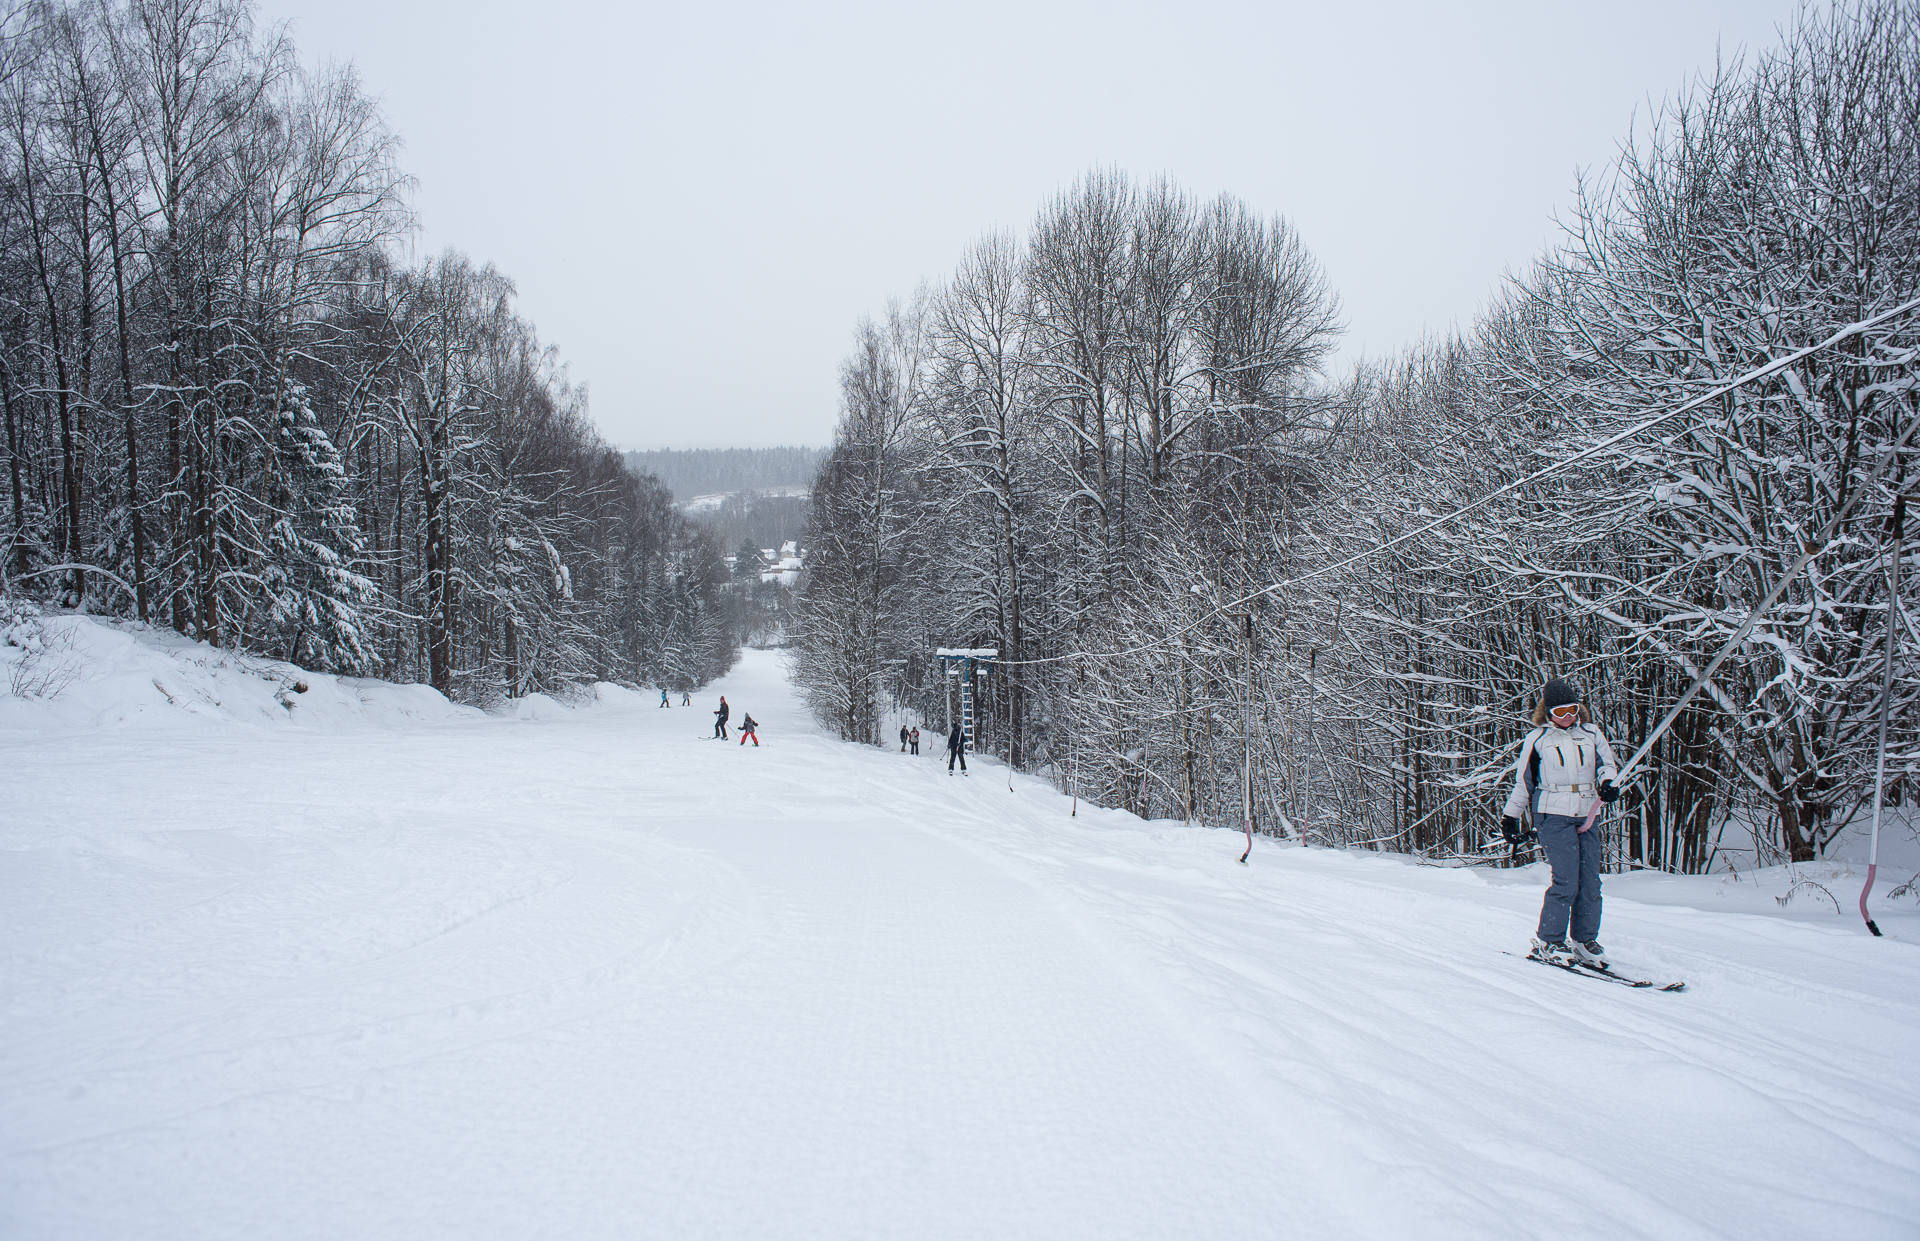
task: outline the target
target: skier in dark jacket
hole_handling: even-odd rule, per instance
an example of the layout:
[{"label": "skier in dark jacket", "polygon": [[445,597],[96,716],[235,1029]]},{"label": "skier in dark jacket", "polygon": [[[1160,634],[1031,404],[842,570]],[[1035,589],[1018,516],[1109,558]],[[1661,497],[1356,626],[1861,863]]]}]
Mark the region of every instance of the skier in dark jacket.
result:
[{"label": "skier in dark jacket", "polygon": [[909,739],[909,731],[906,725],[903,724],[900,728],[899,735],[901,746],[901,752],[906,752]]},{"label": "skier in dark jacket", "polygon": [[730,709],[724,696],[720,696],[720,707],[714,712],[716,719],[714,739],[728,740],[727,725],[730,713]]},{"label": "skier in dark jacket", "polygon": [[949,776],[953,774],[954,765],[957,759],[961,773],[966,775],[966,740],[963,727],[955,725],[949,735],[947,746],[949,757]]},{"label": "skier in dark jacket", "polygon": [[1553,872],[1530,954],[1547,960],[1574,961],[1605,967],[1605,953],[1597,938],[1602,911],[1600,872],[1602,846],[1594,826],[1600,805],[1618,800],[1618,768],[1608,740],[1593,723],[1575,688],[1557,677],[1546,684],[1533,713],[1534,730],[1527,735],[1516,763],[1516,779],[1501,821],[1502,833],[1511,842],[1519,839],[1519,815],[1529,810]]},{"label": "skier in dark jacket", "polygon": [[751,737],[755,748],[760,748],[756,732],[757,724],[749,712],[743,715],[743,719],[739,729],[739,742],[743,747]]}]

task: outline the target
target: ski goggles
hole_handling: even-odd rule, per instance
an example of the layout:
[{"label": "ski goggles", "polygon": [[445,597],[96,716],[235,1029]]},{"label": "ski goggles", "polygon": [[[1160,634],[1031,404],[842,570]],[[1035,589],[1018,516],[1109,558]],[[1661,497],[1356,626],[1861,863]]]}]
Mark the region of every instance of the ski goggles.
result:
[{"label": "ski goggles", "polygon": [[1579,710],[1579,704],[1566,704],[1549,709],[1548,715],[1556,721],[1564,719],[1570,720],[1577,717]]}]

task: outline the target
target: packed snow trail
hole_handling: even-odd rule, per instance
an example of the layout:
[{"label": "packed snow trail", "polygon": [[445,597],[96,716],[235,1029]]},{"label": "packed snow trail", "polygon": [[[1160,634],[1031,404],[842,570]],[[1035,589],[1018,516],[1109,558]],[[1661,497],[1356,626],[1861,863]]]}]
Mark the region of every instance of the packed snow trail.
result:
[{"label": "packed snow trail", "polygon": [[[410,719],[263,722],[107,712],[104,724],[24,703],[1,715],[0,1237],[197,1237],[1913,1237],[1919,1213],[1920,916],[1889,906],[1878,943],[1843,918],[1769,909],[1715,880],[1610,879],[1605,941],[1626,968],[1690,980],[1684,996],[1599,986],[1500,955],[1526,941],[1541,875],[1434,870],[1383,857],[1261,845],[1242,869],[1235,836],[1068,805],[1046,785],[993,768],[948,778],[943,759],[842,745],[808,726],[771,653],[748,652],[738,672],[682,708],[615,691],[578,712],[532,700],[514,720],[443,709]],[[708,739],[720,692],[763,723],[761,749]],[[214,679],[201,697],[224,711],[240,692]]]}]

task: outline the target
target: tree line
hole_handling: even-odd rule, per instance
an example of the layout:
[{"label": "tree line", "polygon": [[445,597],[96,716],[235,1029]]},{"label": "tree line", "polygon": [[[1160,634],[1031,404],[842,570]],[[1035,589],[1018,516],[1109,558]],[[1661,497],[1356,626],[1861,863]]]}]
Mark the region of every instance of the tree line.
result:
[{"label": "tree line", "polygon": [[1581,184],[1563,236],[1467,330],[1329,380],[1321,369],[1341,330],[1337,298],[1295,229],[1230,197],[1200,203],[1171,182],[1096,169],[1042,207],[1026,234],[982,237],[948,280],[860,325],[842,373],[842,418],[812,491],[811,559],[798,596],[796,674],[816,715],[848,738],[876,743],[892,710],[943,721],[949,688],[932,654],[938,646],[999,647],[1006,667],[982,687],[982,744],[1091,798],[1141,814],[1238,825],[1245,746],[1257,828],[1306,840],[1458,857],[1485,849],[1538,688],[1551,675],[1575,677],[1624,758],[1730,640],[1733,653],[1657,742],[1607,827],[1611,865],[1701,871],[1731,832],[1752,832],[1763,856],[1812,859],[1870,796],[1886,644],[1905,636],[1893,683],[1889,799],[1909,804],[1920,763],[1919,575],[1905,565],[1901,601],[1888,598],[1889,512],[1913,488],[1920,315],[1901,313],[1640,435],[1622,431],[1920,295],[1920,5],[1884,0],[1803,11],[1777,46],[1703,77],[1668,101],[1602,174]]},{"label": "tree line", "polygon": [[632,450],[625,455],[629,465],[635,472],[655,474],[684,502],[702,495],[807,485],[824,455],[824,450],[800,446],[758,448]]},{"label": "tree line", "polygon": [[305,67],[290,42],[237,0],[84,0],[14,6],[0,21],[0,406],[4,415],[9,478],[0,588],[153,623],[214,645],[268,653],[317,669],[422,681],[467,701],[510,696],[590,677],[692,685],[725,671],[734,657],[722,546],[681,519],[659,480],[634,474],[593,429],[584,387],[571,383],[556,351],[515,308],[513,282],[491,266],[451,252],[411,267],[396,257],[411,228],[396,137],[350,67]]}]

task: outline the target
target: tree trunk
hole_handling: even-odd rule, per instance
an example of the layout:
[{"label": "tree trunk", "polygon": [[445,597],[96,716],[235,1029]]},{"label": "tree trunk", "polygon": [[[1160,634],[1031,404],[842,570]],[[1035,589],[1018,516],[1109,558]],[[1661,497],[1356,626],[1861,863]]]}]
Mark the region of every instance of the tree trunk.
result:
[{"label": "tree trunk", "polygon": [[0,405],[4,405],[14,526],[16,575],[28,572],[29,561],[25,535],[24,487],[21,470],[20,434],[13,400],[13,375],[11,366],[0,360]]}]

